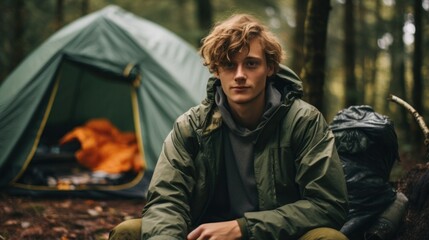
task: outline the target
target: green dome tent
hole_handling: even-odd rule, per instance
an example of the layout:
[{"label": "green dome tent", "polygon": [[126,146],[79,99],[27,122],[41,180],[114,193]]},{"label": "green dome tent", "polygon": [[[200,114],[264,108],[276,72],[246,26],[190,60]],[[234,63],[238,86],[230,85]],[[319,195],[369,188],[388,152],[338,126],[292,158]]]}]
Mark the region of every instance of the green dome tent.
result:
[{"label": "green dome tent", "polygon": [[[91,119],[98,118],[106,118],[122,131],[135,131],[139,147],[144,159],[144,171],[134,176],[124,183],[106,186],[78,187],[61,192],[61,194],[79,192],[89,197],[88,192],[101,196],[105,194],[141,197],[144,193],[141,184],[144,174],[153,170],[164,139],[170,130],[175,119],[190,107],[200,102],[204,98],[206,82],[210,75],[197,53],[191,46],[169,31],[153,23],[131,14],[116,6],[110,6],[83,17],[68,25],[53,35],[30,55],[8,76],[0,87],[0,186],[19,192],[49,194],[58,194],[57,188],[45,185],[35,181],[28,183],[23,181],[43,143],[53,143],[69,130]],[[50,161],[49,166],[55,166],[60,160]],[[35,172],[39,177],[45,173]]]}]

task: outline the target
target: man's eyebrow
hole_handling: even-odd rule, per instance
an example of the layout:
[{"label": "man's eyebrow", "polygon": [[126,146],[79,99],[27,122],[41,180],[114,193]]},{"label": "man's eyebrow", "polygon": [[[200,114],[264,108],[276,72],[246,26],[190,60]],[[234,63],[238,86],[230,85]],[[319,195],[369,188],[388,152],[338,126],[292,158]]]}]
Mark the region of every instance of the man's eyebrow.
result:
[{"label": "man's eyebrow", "polygon": [[257,60],[262,61],[263,59],[263,58],[255,56],[246,56],[246,58],[244,59],[249,60]]}]

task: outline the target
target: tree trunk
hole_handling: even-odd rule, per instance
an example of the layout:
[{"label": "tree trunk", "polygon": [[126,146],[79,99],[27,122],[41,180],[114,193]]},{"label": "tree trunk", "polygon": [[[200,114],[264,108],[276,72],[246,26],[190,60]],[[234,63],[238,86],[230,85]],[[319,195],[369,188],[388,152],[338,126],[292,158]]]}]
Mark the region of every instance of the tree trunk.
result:
[{"label": "tree trunk", "polygon": [[23,14],[24,8],[24,1],[22,0],[15,0],[13,8],[14,8],[13,16],[14,22],[13,21],[14,30],[13,28],[14,35],[13,33],[11,44],[12,42],[14,46],[16,46],[12,52],[12,61],[11,70],[15,68],[20,62],[23,58],[24,56],[25,48],[23,39],[24,27],[24,12]]},{"label": "tree trunk", "polygon": [[305,99],[321,111],[324,112],[323,105],[323,95],[325,75],[326,51],[327,27],[329,12],[331,8],[330,1],[328,0],[309,0],[307,10],[307,14],[305,24],[304,56],[305,62],[302,75],[304,83]]},{"label": "tree trunk", "polygon": [[213,23],[213,10],[211,2],[211,0],[194,0],[196,1],[197,11],[197,20],[200,31],[200,36],[198,40],[198,44],[200,45],[200,42],[202,38],[206,36],[208,32],[211,28]]},{"label": "tree trunk", "polygon": [[64,23],[64,15],[63,11],[64,5],[64,1],[62,0],[57,0],[56,3],[56,15],[55,30],[59,30],[63,25]]},{"label": "tree trunk", "polygon": [[8,13],[7,5],[4,1],[0,1],[0,9],[2,9],[2,14],[0,14],[0,36],[2,36],[0,39],[0,52],[2,53],[0,56],[0,86],[7,74],[8,65],[9,65],[7,60],[8,52],[6,48],[7,45],[9,41],[8,40],[7,30],[6,26],[7,20],[6,21],[7,11]]},{"label": "tree trunk", "polygon": [[[392,80],[390,86],[390,93],[399,97],[406,100],[405,68],[404,50],[404,43],[402,39],[402,35],[403,33],[402,28],[404,23],[405,7],[403,1],[397,1],[395,7],[395,11],[398,15],[393,20],[393,25],[391,29],[393,30],[393,39],[391,55],[392,59],[391,72],[392,70]],[[403,108],[396,106],[394,106],[397,111],[393,111],[396,113],[397,125],[399,129],[407,128],[408,124],[407,123],[408,115],[407,111]]]},{"label": "tree trunk", "polygon": [[352,106],[357,104],[358,100],[358,91],[356,82],[355,71],[355,56],[356,58],[355,49],[356,45],[355,38],[355,29],[354,25],[355,21],[354,16],[354,9],[353,0],[346,0],[345,7],[344,31],[345,35],[344,49],[345,69],[345,92],[346,90],[345,99],[345,103],[346,107]]},{"label": "tree trunk", "polygon": [[293,57],[292,68],[299,76],[300,74],[304,64],[303,43],[304,43],[304,32],[305,20],[306,14],[307,0],[296,0],[295,3],[296,25],[293,38],[293,46],[292,53]]},{"label": "tree trunk", "polygon": [[[414,15],[415,35],[414,44],[413,67],[412,66],[413,75],[412,98],[413,106],[419,114],[424,116],[424,112],[422,98],[423,89],[422,76],[422,71],[421,73],[422,65],[422,54],[423,50],[422,45],[422,23],[421,19],[422,9],[422,0],[414,0]],[[423,149],[423,141],[422,136],[419,130],[415,121],[413,121],[411,128],[413,139],[413,145],[416,146],[416,150],[420,153]]]},{"label": "tree trunk", "polygon": [[81,10],[82,16],[84,16],[88,14],[89,13],[90,1],[91,0],[82,0],[81,6]]},{"label": "tree trunk", "polygon": [[413,95],[413,105],[416,110],[423,116],[422,93],[423,86],[422,81],[422,76],[421,72],[422,66],[422,50],[423,52],[422,45],[422,23],[421,19],[422,9],[422,0],[414,0],[414,14],[415,36],[414,48],[413,65],[413,91],[412,89]]},{"label": "tree trunk", "polygon": [[375,30],[374,39],[369,40],[375,42],[375,44],[369,44],[370,48],[369,52],[372,54],[371,59],[368,60],[371,64],[369,69],[370,75],[368,76],[366,89],[370,89],[370,90],[366,97],[369,99],[368,104],[376,108],[377,108],[376,104],[377,92],[376,85],[377,79],[377,63],[379,56],[379,49],[376,43],[377,38],[378,39],[380,32],[381,32],[380,27],[382,20],[381,15],[380,17],[381,7],[381,1],[383,0],[375,0],[376,2],[375,16],[376,18]]},{"label": "tree trunk", "polygon": [[358,9],[356,18],[357,18],[358,25],[356,25],[356,30],[357,34],[355,35],[356,43],[357,43],[356,48],[360,50],[355,52],[357,61],[357,67],[359,67],[359,73],[360,71],[359,79],[357,79],[358,86],[356,87],[359,89],[358,94],[358,98],[360,103],[365,103],[365,91],[367,71],[366,66],[366,56],[368,55],[368,51],[367,36],[364,36],[368,29],[365,19],[365,11],[366,13],[365,7],[362,1],[357,1],[357,9]]}]

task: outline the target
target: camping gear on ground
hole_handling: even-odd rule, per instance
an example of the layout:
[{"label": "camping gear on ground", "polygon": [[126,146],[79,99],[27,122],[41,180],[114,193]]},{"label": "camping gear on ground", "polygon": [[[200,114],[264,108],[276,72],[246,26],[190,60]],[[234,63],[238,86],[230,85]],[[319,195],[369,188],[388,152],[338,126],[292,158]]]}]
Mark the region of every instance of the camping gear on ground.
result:
[{"label": "camping gear on ground", "polygon": [[[398,196],[394,188],[389,181],[390,172],[396,160],[399,160],[398,146],[397,137],[393,123],[389,118],[374,111],[371,106],[365,105],[360,106],[352,106],[338,112],[330,125],[336,139],[336,146],[343,165],[347,185],[349,200],[349,211],[347,221],[344,225],[341,230],[350,240],[361,239],[366,239],[370,235],[374,237],[375,235],[368,232],[370,229],[373,234],[377,230],[374,224],[381,228],[380,219],[388,221],[393,225],[400,221],[403,215],[399,214],[395,215],[389,213],[395,211],[403,213],[406,206],[406,200],[402,201],[402,197],[395,202]],[[388,236],[397,228],[389,228],[388,231],[383,233],[383,236]],[[397,210],[388,209],[390,205]],[[378,239],[387,239],[382,237]]]},{"label": "camping gear on ground", "polygon": [[[49,196],[62,196],[66,195],[92,197],[118,196],[123,197],[144,197],[151,173],[155,166],[164,139],[172,128],[174,120],[183,112],[200,102],[204,98],[206,82],[211,75],[204,66],[196,50],[187,43],[169,31],[156,24],[140,18],[115,6],[109,6],[101,10],[85,16],[66,26],[52,36],[31,54],[5,79],[0,87],[0,186],[10,192],[19,194]],[[71,172],[82,166],[76,166],[75,152],[82,146],[74,140],[60,146],[59,140],[73,129],[95,119],[108,119],[121,132],[134,132],[139,153],[143,158],[141,171],[130,171],[130,175],[120,176],[103,171],[85,172]],[[70,182],[81,183],[86,181],[88,184],[71,187]]]}]

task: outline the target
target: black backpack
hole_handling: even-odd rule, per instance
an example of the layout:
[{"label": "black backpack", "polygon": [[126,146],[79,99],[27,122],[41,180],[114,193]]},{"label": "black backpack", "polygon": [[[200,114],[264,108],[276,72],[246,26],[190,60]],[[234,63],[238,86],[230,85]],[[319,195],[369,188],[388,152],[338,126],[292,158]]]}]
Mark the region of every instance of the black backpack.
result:
[{"label": "black backpack", "polygon": [[[337,113],[330,125],[336,139],[336,145],[343,167],[346,179],[349,201],[349,210],[347,220],[341,230],[349,239],[369,239],[370,231],[374,231],[374,225],[379,223],[380,217],[397,199],[397,194],[395,189],[389,181],[390,172],[396,160],[399,160],[397,136],[395,132],[393,123],[388,117],[375,112],[372,107],[365,105],[359,106],[352,106]],[[388,231],[383,235],[390,235],[394,229],[385,229],[382,231]],[[392,226],[384,226],[384,228],[392,228]],[[373,239],[385,239],[381,237]]]}]

